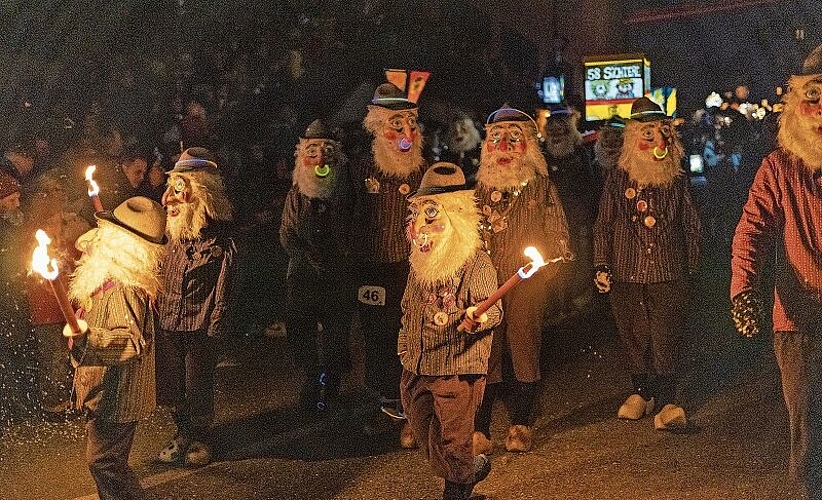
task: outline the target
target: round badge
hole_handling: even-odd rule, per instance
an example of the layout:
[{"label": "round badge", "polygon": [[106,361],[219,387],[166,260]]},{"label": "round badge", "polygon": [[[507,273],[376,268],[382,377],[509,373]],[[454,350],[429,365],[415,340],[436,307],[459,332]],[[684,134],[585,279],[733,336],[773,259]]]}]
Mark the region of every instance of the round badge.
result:
[{"label": "round badge", "polygon": [[626,198],[629,199],[634,199],[636,196],[636,190],[630,187],[626,189],[625,194]]},{"label": "round badge", "polygon": [[437,312],[434,316],[434,323],[438,326],[444,326],[447,324],[448,320],[448,314],[444,312],[440,311],[441,312]]},{"label": "round badge", "polygon": [[502,197],[502,193],[498,190],[494,190],[491,194],[490,198],[492,202],[498,202],[500,201]]},{"label": "round badge", "polygon": [[400,194],[404,195],[404,196],[409,194],[411,190],[409,185],[404,183],[399,186],[398,190]]},{"label": "round badge", "polygon": [[645,217],[643,222],[646,227],[651,228],[656,224],[656,220],[652,215],[651,217],[650,215]]},{"label": "round badge", "polygon": [[453,295],[449,293],[443,297],[443,307],[450,309],[454,308],[456,304],[456,297]]},{"label": "round badge", "polygon": [[648,206],[646,201],[644,200],[639,200],[636,204],[636,206],[637,210],[641,213],[643,213],[647,210]]},{"label": "round badge", "polygon": [[218,246],[216,247],[214,247],[211,252],[212,256],[217,257],[218,257],[222,256],[223,252],[222,248]]}]

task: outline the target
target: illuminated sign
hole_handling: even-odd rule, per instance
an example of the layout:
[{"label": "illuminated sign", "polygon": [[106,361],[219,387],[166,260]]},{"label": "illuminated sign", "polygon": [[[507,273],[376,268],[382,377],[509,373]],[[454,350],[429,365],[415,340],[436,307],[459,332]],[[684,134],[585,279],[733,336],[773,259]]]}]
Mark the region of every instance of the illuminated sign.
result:
[{"label": "illuminated sign", "polygon": [[585,89],[586,121],[607,120],[616,114],[624,118],[629,116],[631,104],[638,98],[642,97],[650,91],[650,61],[642,54],[623,54],[610,56],[594,56],[585,58],[584,62],[585,76]]}]

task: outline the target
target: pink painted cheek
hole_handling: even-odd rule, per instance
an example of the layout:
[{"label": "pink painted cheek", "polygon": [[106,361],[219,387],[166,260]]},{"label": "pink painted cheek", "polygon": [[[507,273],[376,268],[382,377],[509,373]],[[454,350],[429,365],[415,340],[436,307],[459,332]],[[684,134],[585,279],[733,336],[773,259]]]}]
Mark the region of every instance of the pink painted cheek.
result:
[{"label": "pink painted cheek", "polygon": [[518,142],[520,143],[509,144],[509,147],[513,153],[522,154],[524,154],[527,150],[527,145],[528,144],[523,141]]},{"label": "pink painted cheek", "polygon": [[822,115],[822,104],[819,103],[815,104],[804,102],[800,104],[800,114],[807,116],[818,116]]},{"label": "pink painted cheek", "polygon": [[391,130],[389,131],[384,132],[383,137],[389,141],[394,141],[398,139],[398,135],[396,131]]},{"label": "pink painted cheek", "polygon": [[441,233],[445,230],[445,225],[442,223],[435,223],[430,226],[432,232]]},{"label": "pink painted cheek", "polygon": [[646,151],[650,150],[653,146],[653,145],[645,141],[642,141],[638,143],[638,149],[642,151]]}]

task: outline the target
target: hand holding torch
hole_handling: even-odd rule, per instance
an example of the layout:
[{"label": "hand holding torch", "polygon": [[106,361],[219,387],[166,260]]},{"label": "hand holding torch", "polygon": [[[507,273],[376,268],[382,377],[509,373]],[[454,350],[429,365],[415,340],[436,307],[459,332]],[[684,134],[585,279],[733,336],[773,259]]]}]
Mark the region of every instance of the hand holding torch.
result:
[{"label": "hand holding torch", "polygon": [[[522,267],[515,273],[489,297],[476,306],[476,309],[472,310],[472,316],[477,319],[507,293],[511,289],[521,281],[529,278],[541,268],[547,264],[566,260],[562,257],[557,257],[546,262],[535,247],[527,247],[522,253],[533,260]],[[471,319],[465,318],[460,324],[457,329],[459,331],[470,331]]]}]

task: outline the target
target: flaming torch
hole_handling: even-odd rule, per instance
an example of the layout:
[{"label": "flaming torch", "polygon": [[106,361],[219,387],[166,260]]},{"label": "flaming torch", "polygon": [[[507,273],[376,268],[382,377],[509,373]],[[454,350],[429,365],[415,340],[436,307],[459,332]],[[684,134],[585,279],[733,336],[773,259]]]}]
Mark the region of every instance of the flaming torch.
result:
[{"label": "flaming torch", "polygon": [[[536,247],[528,246],[522,253],[533,260],[522,267],[515,273],[489,297],[478,305],[474,313],[474,317],[479,317],[488,309],[492,306],[512,288],[524,279],[528,279],[542,267],[549,263],[553,263],[565,260],[563,257],[558,257],[545,262]],[[458,331],[464,331],[468,329],[469,325],[469,320],[465,318],[458,327]]]},{"label": "flaming torch", "polygon": [[95,212],[100,212],[104,210],[98,195],[100,190],[99,186],[93,178],[93,174],[96,169],[96,165],[89,165],[85,172],[85,177],[88,187],[88,194],[92,201],[94,206]]},{"label": "flaming torch", "polygon": [[56,259],[48,257],[48,245],[52,242],[44,230],[38,229],[35,235],[39,245],[34,249],[32,257],[32,269],[50,282],[54,294],[60,306],[62,312],[69,326],[74,334],[80,334],[80,328],[74,311],[69,300],[65,285],[60,277]]}]

